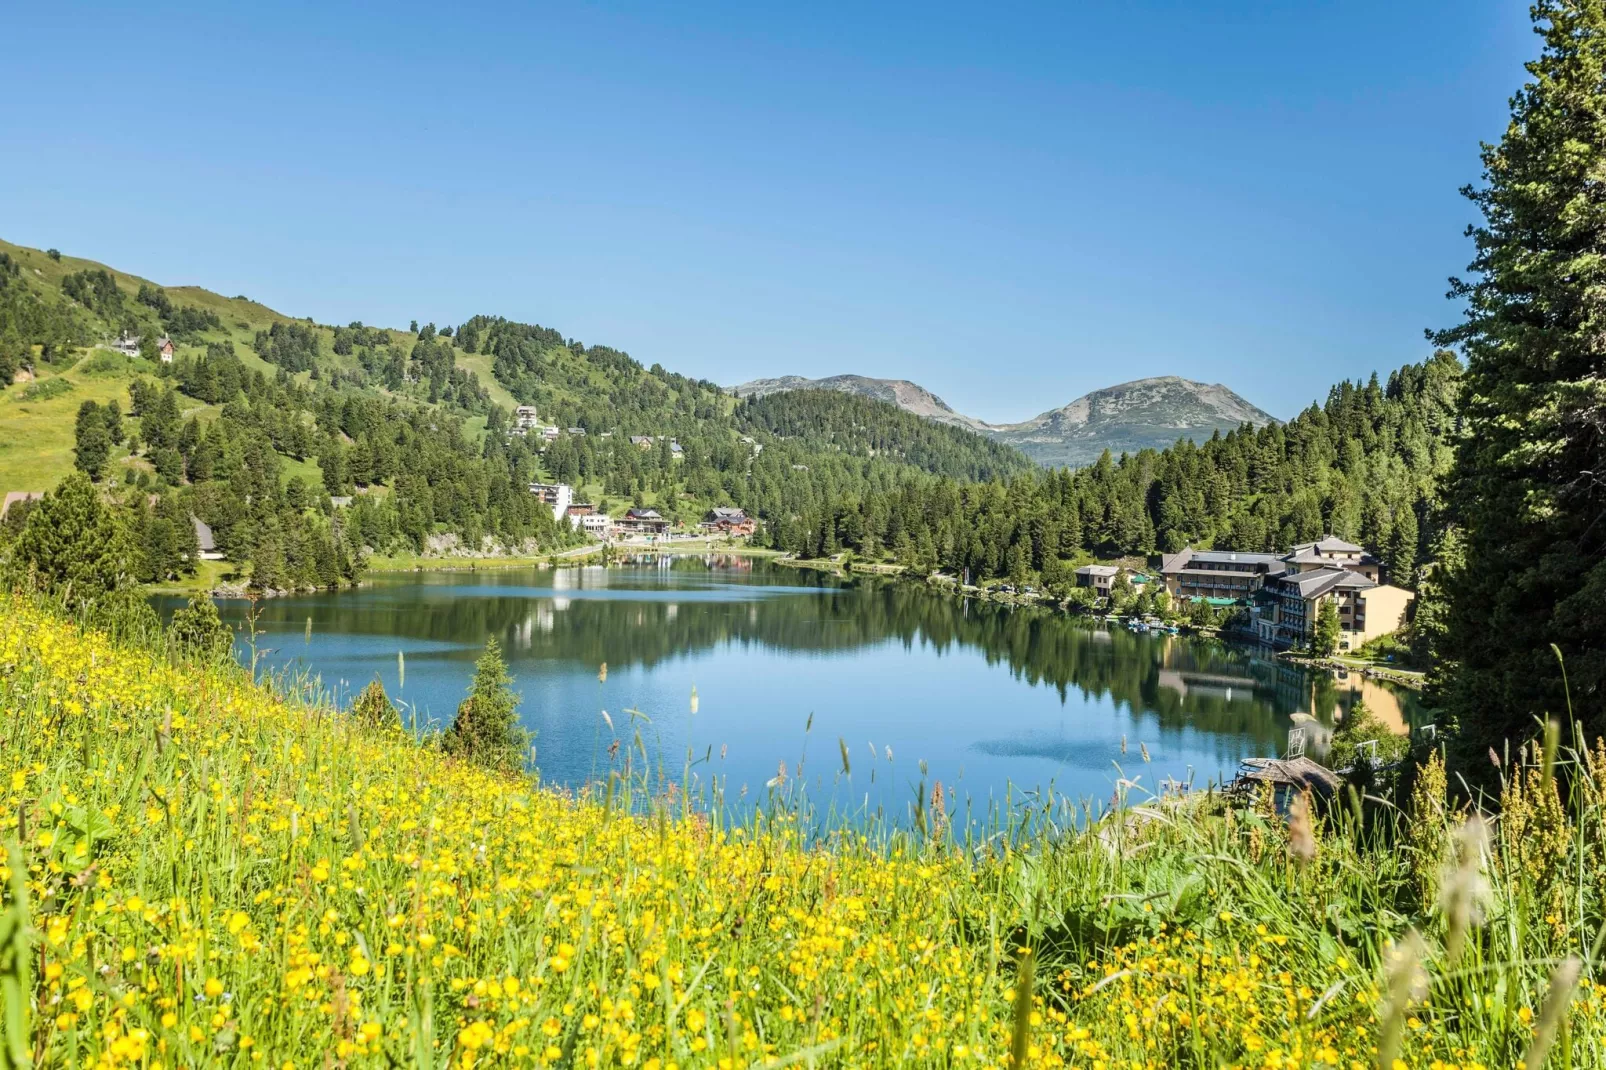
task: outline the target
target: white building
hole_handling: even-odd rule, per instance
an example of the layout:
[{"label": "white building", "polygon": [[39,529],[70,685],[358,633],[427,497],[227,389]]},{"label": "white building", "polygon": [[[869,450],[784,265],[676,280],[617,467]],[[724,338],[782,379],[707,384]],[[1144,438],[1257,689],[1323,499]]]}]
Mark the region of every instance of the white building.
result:
[{"label": "white building", "polygon": [[549,484],[532,482],[529,486],[530,492],[552,507],[554,520],[559,520],[565,517],[573,500],[573,488],[567,484]]},{"label": "white building", "polygon": [[518,431],[523,432],[539,425],[537,407],[529,405],[520,405],[515,410],[515,426]]},{"label": "white building", "polygon": [[612,520],[604,513],[592,513],[582,515],[573,515],[569,517],[571,525],[582,530],[588,535],[595,538],[602,539],[607,536]]}]

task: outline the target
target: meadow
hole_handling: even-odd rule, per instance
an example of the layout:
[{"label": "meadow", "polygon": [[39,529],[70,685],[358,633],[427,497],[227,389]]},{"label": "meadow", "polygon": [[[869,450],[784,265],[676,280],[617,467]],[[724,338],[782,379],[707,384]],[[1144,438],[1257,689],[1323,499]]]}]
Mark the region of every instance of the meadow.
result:
[{"label": "meadow", "polygon": [[[1606,751],[1550,745],[1504,756],[1503,817],[1469,820],[1446,805],[1442,766],[1429,761],[1404,812],[1355,796],[1324,812],[1297,799],[1287,820],[1263,800],[1237,803],[1214,796],[1138,799],[1101,815],[1056,799],[967,820],[935,785],[897,826],[820,820],[780,770],[764,801],[734,818],[682,770],[644,769],[639,741],[622,725],[615,775],[578,797],[451,759],[435,743],[333,707],[296,680],[261,687],[232,662],[187,663],[150,644],[117,643],[28,600],[0,605],[0,769],[8,870],[0,937],[0,1063],[16,1066],[666,1066],[1423,1067],[1600,1066],[1606,1038],[1606,990],[1597,971],[1606,888]],[[839,776],[855,775],[844,747]]]}]

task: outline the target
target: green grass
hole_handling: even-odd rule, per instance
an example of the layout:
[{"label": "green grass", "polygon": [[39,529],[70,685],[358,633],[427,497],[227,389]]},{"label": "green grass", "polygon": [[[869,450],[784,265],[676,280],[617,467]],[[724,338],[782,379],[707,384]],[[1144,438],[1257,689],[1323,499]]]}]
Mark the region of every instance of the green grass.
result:
[{"label": "green grass", "polygon": [[[296,677],[271,694],[228,663],[195,666],[79,631],[38,606],[14,599],[0,607],[0,706],[7,710],[7,745],[0,752],[14,890],[4,895],[0,1003],[37,1065],[85,1065],[115,1051],[123,1063],[178,1065],[356,1065],[995,1066],[1094,1067],[1363,1066],[1599,1067],[1606,1044],[1606,995],[1595,952],[1606,909],[1606,748],[1588,759],[1553,743],[1517,766],[1494,837],[1446,807],[1443,770],[1432,765],[1404,809],[1275,810],[1204,794],[1153,799],[1123,784],[1121,808],[1099,813],[1052,795],[975,809],[922,779],[898,815],[815,813],[803,784],[787,776],[740,800],[713,759],[666,769],[650,759],[651,718],[596,722],[599,750],[619,736],[600,784],[566,792],[450,759],[436,739],[357,719]],[[811,772],[847,790],[874,778],[915,781],[916,770],[828,743]],[[1548,1063],[1535,1043],[1555,1035]]]},{"label": "green grass", "polygon": [[[30,384],[15,384],[0,394],[0,492],[15,490],[47,491],[73,469],[74,430],[78,407],[88,399],[102,404],[116,398],[126,411],[128,407],[127,387],[137,370],[131,366],[120,372],[95,361],[98,353],[79,362],[80,366],[91,361],[88,372],[77,366],[67,371],[40,364],[40,380]],[[127,454],[125,448],[114,451],[107,471],[115,476]]]}]

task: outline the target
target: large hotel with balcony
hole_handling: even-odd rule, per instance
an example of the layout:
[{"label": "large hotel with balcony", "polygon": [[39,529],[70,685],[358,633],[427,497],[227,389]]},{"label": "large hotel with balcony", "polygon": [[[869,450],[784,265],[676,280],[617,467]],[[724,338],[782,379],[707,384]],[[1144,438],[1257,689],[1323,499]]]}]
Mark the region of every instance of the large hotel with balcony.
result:
[{"label": "large hotel with balcony", "polygon": [[1385,583],[1380,562],[1357,545],[1329,535],[1281,554],[1189,549],[1164,556],[1161,569],[1167,591],[1176,599],[1230,599],[1247,604],[1256,635],[1264,642],[1283,648],[1309,645],[1324,601],[1335,602],[1340,624],[1340,650],[1355,649],[1374,638],[1395,631],[1405,623],[1413,593]]}]

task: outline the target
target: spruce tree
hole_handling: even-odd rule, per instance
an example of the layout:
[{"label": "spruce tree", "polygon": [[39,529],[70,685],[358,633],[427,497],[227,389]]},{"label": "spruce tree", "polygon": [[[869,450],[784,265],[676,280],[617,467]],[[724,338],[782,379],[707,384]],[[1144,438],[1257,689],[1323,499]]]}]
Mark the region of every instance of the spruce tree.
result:
[{"label": "spruce tree", "polygon": [[459,706],[454,722],[443,738],[444,749],[451,754],[493,769],[508,771],[521,769],[526,736],[517,721],[518,695],[511,690],[511,681],[496,638],[490,637],[478,662],[469,694]]},{"label": "spruce tree", "polygon": [[1531,10],[1544,50],[1527,68],[1532,79],[1511,99],[1511,122],[1500,144],[1483,147],[1483,186],[1465,192],[1480,208],[1484,222],[1469,229],[1476,249],[1471,282],[1454,281],[1452,295],[1466,300],[1466,319],[1439,339],[1461,345],[1469,363],[1459,405],[1464,434],[1449,493],[1450,517],[1464,529],[1465,562],[1443,577],[1449,599],[1445,649],[1456,661],[1446,674],[1444,699],[1455,720],[1463,764],[1488,774],[1487,749],[1532,733],[1536,717],[1567,715],[1568,701],[1553,643],[1565,659],[1573,709],[1592,735],[1606,727],[1606,347],[1606,199],[1600,192],[1606,169],[1606,5],[1599,0],[1537,0]]}]

